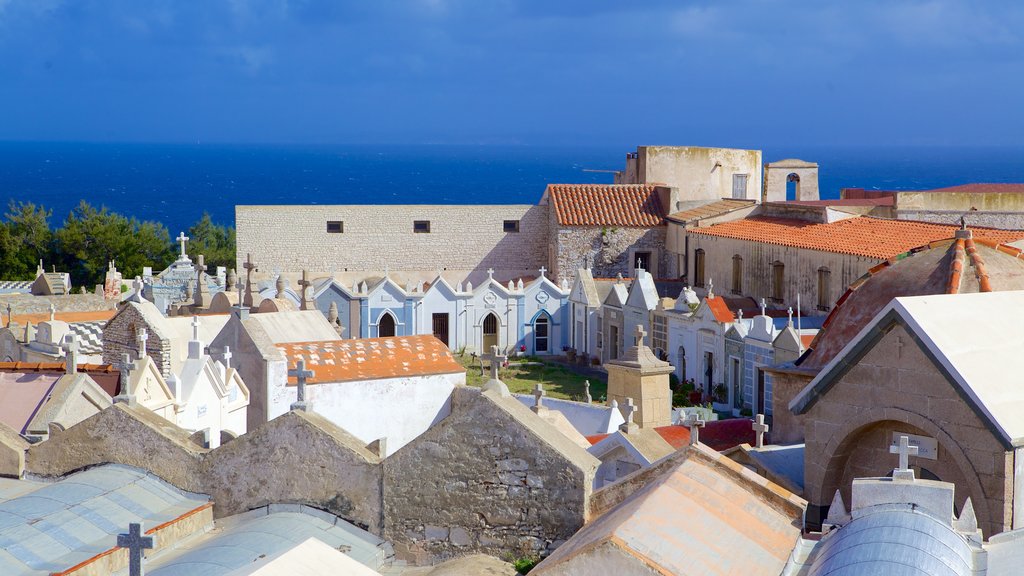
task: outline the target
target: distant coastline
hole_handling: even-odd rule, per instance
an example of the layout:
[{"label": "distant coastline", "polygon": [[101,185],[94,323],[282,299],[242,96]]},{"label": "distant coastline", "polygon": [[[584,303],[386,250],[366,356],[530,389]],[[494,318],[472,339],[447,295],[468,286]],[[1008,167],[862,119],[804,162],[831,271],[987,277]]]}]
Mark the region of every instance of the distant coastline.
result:
[{"label": "distant coastline", "polygon": [[[536,203],[548,182],[609,183],[612,174],[584,170],[621,170],[627,149],[616,146],[590,147],[498,146],[339,146],[0,142],[0,201],[5,209],[10,199],[35,202],[53,209],[53,225],[57,226],[81,199],[142,220],[153,220],[165,224],[174,236],[208,211],[215,222],[233,226],[235,204],[489,204]],[[1024,148],[884,147],[789,147],[763,148],[765,161],[794,157],[819,162],[822,198],[836,198],[843,187],[894,189],[927,189],[972,182],[1024,182]]]}]

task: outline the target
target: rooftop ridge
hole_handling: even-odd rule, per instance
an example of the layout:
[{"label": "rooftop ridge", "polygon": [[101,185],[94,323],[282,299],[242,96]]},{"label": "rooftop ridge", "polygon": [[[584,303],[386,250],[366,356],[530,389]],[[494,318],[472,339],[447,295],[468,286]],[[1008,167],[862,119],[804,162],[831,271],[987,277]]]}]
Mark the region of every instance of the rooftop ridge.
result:
[{"label": "rooftop ridge", "polygon": [[954,256],[950,268],[950,274],[946,291],[947,294],[955,294],[959,293],[962,278],[963,266],[965,259],[965,242],[963,238],[958,238],[953,245]]},{"label": "rooftop ridge", "polygon": [[978,251],[972,237],[965,240],[967,254],[971,255],[972,264],[975,269],[975,273],[979,281],[980,292],[991,292],[992,290],[988,274],[983,257]]}]

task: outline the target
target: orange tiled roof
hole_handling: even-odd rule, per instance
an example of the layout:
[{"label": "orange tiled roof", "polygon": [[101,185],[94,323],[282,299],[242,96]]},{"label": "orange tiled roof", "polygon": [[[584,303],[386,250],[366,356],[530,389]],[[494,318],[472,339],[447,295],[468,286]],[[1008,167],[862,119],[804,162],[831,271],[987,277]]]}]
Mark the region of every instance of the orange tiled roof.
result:
[{"label": "orange tiled roof", "polygon": [[729,323],[733,322],[735,318],[732,312],[723,298],[718,296],[706,299],[709,308],[712,312],[716,320],[721,323]]},{"label": "orange tiled roof", "polygon": [[729,199],[723,199],[718,201],[714,201],[691,209],[673,213],[667,216],[668,219],[674,221],[682,223],[721,215],[754,205],[757,201],[753,200]]},{"label": "orange tiled roof", "polygon": [[559,224],[565,226],[599,226],[650,227],[664,224],[666,214],[657,194],[655,185],[630,184],[626,185],[574,184],[549,184],[546,193],[550,199]]},{"label": "orange tiled roof", "polygon": [[[744,443],[750,444],[754,442],[754,433],[751,426],[752,420],[743,418],[725,419],[727,420],[708,421],[699,434],[699,438],[702,443],[717,451],[723,451]],[[679,425],[670,425],[654,428],[657,433],[677,451],[690,443],[690,433],[687,427]],[[610,434],[598,434],[585,437],[592,446],[605,439]]]},{"label": "orange tiled roof", "polygon": [[[920,246],[936,241],[953,237],[957,226],[912,221],[857,217],[831,223],[814,223],[801,220],[769,217],[754,217],[691,230],[687,233],[755,241],[764,243],[882,259],[888,259]],[[1024,231],[1014,231],[980,228],[971,228],[975,238],[1003,243],[1024,239]]]},{"label": "orange tiled roof", "polygon": [[[0,371],[7,372],[64,372],[67,365],[63,362],[0,362]],[[106,364],[78,364],[78,372],[105,373],[113,373],[118,372],[112,365]]]},{"label": "orange tiled roof", "polygon": [[[305,359],[307,369],[314,371],[314,377],[307,380],[309,384],[343,382],[464,372],[465,368],[456,362],[447,346],[432,335],[396,337],[280,344],[276,346],[286,355],[289,369],[293,369],[300,357]],[[288,377],[288,386],[296,385],[296,377]]]},{"label": "orange tiled roof", "polygon": [[[85,311],[73,312],[56,312],[54,316],[55,320],[61,321],[69,323],[106,321],[111,319],[117,312],[116,308],[106,310]],[[13,322],[20,325],[24,326],[27,321],[36,324],[50,319],[50,315],[47,311],[46,313],[13,315]]]}]

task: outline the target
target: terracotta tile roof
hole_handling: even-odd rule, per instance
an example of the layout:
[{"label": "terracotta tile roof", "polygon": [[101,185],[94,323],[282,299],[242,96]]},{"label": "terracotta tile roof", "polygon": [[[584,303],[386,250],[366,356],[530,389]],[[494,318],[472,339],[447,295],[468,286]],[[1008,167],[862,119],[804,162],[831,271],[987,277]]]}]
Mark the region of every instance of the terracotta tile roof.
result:
[{"label": "terracotta tile roof", "polygon": [[[785,246],[882,259],[889,259],[915,248],[936,241],[953,237],[958,227],[913,221],[882,219],[867,217],[856,217],[832,223],[814,223],[801,220],[770,217],[754,217],[691,230],[687,233],[746,240]],[[995,241],[1002,243],[1024,239],[1024,231],[1011,231],[981,228],[972,228],[975,238]]]},{"label": "terracotta tile roof", "polygon": [[802,345],[805,349],[809,347],[813,341],[817,334],[802,334],[800,337]]},{"label": "terracotta tile roof", "polygon": [[[331,383],[465,372],[465,368],[456,362],[447,346],[431,334],[414,336],[280,344],[276,347],[286,355],[289,369],[293,369],[300,357],[305,359],[307,368],[316,374],[307,383]],[[288,377],[288,386],[296,385],[296,377]]]},{"label": "terracotta tile roof", "polygon": [[721,323],[729,323],[733,322],[735,318],[732,311],[723,297],[716,296],[705,300],[717,321]]},{"label": "terracotta tile roof", "polygon": [[[55,320],[71,323],[92,322],[105,321],[110,320],[117,312],[116,308],[115,309],[104,310],[73,312],[56,312],[54,315]],[[37,325],[41,322],[50,320],[50,316],[48,312],[45,313],[13,315],[13,322],[22,326],[27,322]]]},{"label": "terracotta tile roof", "polygon": [[550,199],[559,224],[563,226],[596,226],[651,227],[665,224],[665,211],[659,199],[655,185],[608,185],[586,184],[550,184],[547,188],[546,194]]},{"label": "terracotta tile roof", "polygon": [[[64,372],[66,365],[64,362],[0,362],[0,371],[5,372]],[[78,372],[103,373],[118,373],[118,370],[111,365],[107,364],[78,364]]]},{"label": "terracotta tile roof", "polygon": [[756,200],[723,199],[718,201],[714,201],[694,208],[673,213],[665,217],[670,220],[683,223],[721,215],[744,208],[750,207],[756,204]]},{"label": "terracotta tile roof", "polygon": [[[699,432],[700,442],[719,452],[746,443],[751,445],[754,441],[754,435],[751,425],[751,420],[743,418],[732,418],[734,419],[721,420],[708,422]],[[672,425],[655,428],[655,431],[667,442],[677,450],[689,445],[690,439],[689,428],[678,425]],[[585,437],[593,446],[605,438],[610,434],[599,434]]]}]

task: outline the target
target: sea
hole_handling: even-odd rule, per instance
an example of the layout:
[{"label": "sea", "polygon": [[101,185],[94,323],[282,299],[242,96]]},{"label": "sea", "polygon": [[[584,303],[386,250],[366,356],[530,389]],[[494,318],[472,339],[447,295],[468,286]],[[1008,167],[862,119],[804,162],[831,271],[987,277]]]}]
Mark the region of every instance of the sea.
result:
[{"label": "sea", "polygon": [[[25,142],[0,142],[0,209],[6,209],[10,200],[34,202],[52,210],[51,226],[59,226],[81,199],[140,220],[162,221],[172,236],[186,229],[207,211],[216,223],[233,225],[235,204],[508,204],[537,202],[548,183],[612,183],[612,170],[622,169],[628,148],[596,145],[569,147],[491,145],[473,146],[429,145],[262,145]],[[976,182],[1024,182],[1024,148],[783,146],[763,148],[765,161],[795,158],[818,162],[822,198],[838,198],[843,187],[904,190],[927,189]]]}]

